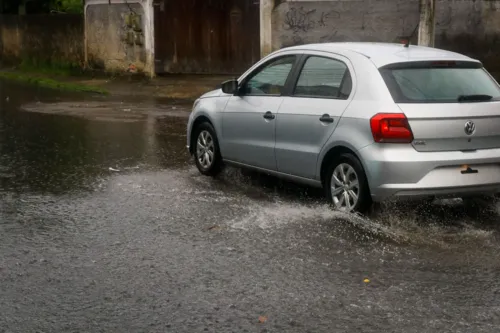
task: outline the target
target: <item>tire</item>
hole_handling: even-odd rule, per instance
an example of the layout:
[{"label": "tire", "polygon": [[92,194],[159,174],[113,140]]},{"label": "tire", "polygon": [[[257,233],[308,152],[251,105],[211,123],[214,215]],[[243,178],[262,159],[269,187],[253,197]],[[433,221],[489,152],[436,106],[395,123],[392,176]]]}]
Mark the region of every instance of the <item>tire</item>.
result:
[{"label": "tire", "polygon": [[[359,160],[353,155],[349,153],[345,153],[332,161],[327,170],[324,185],[327,199],[335,210],[347,212],[356,212],[364,214],[371,208],[372,202],[368,184],[364,170]],[[346,178],[342,179],[342,169]],[[335,191],[335,187],[339,188],[336,195]],[[337,180],[333,179],[335,174]],[[349,205],[345,204],[349,201]]]},{"label": "tire", "polygon": [[193,153],[196,165],[201,174],[214,177],[218,175],[222,170],[223,165],[218,140],[213,126],[209,122],[205,122],[195,127],[195,133],[193,142],[194,146]]}]

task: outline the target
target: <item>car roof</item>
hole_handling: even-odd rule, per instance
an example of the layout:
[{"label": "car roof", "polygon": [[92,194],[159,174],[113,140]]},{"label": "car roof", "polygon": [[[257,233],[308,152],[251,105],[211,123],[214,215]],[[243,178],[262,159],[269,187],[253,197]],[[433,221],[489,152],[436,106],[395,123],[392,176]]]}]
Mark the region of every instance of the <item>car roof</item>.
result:
[{"label": "car roof", "polygon": [[286,48],[281,50],[322,51],[347,55],[348,52],[354,52],[362,55],[368,58],[379,68],[389,64],[396,63],[416,61],[447,60],[480,62],[477,60],[458,53],[435,48],[411,45],[407,48],[403,44],[389,43],[355,42],[339,42],[337,43],[330,43],[308,44],[300,45]]}]

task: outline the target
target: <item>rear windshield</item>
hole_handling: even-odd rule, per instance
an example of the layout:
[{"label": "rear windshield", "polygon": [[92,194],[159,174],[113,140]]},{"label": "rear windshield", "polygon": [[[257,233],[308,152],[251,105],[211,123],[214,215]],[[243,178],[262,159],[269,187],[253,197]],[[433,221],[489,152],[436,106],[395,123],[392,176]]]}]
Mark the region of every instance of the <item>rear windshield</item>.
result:
[{"label": "rear windshield", "polygon": [[410,65],[406,68],[400,65],[379,69],[396,103],[446,103],[469,102],[485,102],[489,101],[500,100],[500,89],[498,85],[483,68],[475,64],[467,66],[439,65]]}]

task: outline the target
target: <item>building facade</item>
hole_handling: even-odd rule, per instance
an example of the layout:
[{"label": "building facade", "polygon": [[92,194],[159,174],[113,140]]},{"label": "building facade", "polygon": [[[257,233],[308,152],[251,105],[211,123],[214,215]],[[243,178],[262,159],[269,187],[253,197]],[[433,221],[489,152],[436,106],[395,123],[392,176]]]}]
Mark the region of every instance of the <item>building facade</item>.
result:
[{"label": "building facade", "polygon": [[[160,73],[239,73],[263,56],[274,50],[291,45],[318,42],[354,41],[393,42],[416,31],[419,20],[419,0],[182,0],[86,0],[85,12],[86,59],[91,66],[97,66],[113,71],[122,71],[131,68],[153,75]],[[487,65],[500,72],[499,58],[500,54],[500,0],[437,0],[436,17],[436,46],[461,52],[480,58]]]}]

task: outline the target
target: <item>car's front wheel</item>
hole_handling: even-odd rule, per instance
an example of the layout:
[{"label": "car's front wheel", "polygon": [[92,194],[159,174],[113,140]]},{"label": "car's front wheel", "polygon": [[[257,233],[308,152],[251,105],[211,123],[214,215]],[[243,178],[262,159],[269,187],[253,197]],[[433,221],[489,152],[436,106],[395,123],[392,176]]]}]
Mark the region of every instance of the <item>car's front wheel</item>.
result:
[{"label": "car's front wheel", "polygon": [[354,212],[365,213],[370,207],[372,203],[369,188],[363,168],[358,159],[352,154],[347,153],[341,155],[332,162],[328,168],[324,185],[325,187],[327,198],[335,209],[344,212]]},{"label": "car's front wheel", "polygon": [[216,134],[212,125],[206,122],[201,124],[195,129],[194,154],[195,163],[201,174],[208,176],[216,176],[222,169],[222,159]]}]

